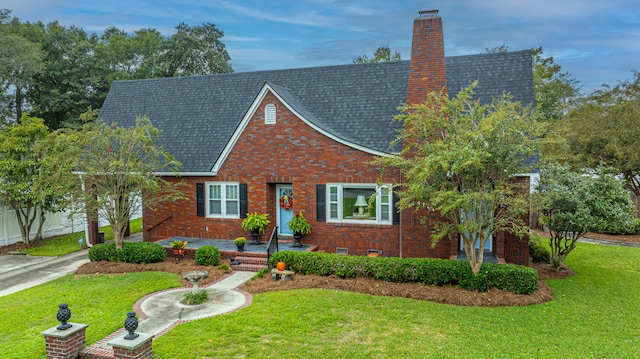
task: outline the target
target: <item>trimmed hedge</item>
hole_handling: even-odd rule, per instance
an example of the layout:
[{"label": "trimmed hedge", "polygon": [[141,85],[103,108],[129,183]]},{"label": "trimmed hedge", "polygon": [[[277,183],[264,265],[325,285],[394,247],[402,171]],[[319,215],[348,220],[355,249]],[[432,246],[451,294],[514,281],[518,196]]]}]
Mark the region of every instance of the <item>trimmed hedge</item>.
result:
[{"label": "trimmed hedge", "polygon": [[166,259],[166,252],[162,245],[156,243],[142,242],[124,242],[121,250],[116,250],[115,243],[106,243],[94,245],[89,249],[88,256],[91,261],[101,261],[124,262],[145,264],[150,263],[161,262]]},{"label": "trimmed hedge", "polygon": [[538,277],[536,269],[512,264],[502,264],[484,263],[478,275],[474,276],[468,262],[433,258],[368,257],[364,256],[341,255],[318,252],[304,252],[282,251],[273,254],[269,260],[270,267],[274,267],[280,260],[286,263],[288,269],[301,274],[313,274],[325,276],[334,275],[344,278],[352,278],[358,276],[369,277],[378,280],[403,283],[407,282],[434,285],[458,285],[468,290],[486,291],[491,288],[495,288],[520,294],[531,294],[538,288]]},{"label": "trimmed hedge", "polygon": [[214,266],[218,265],[220,257],[220,251],[214,246],[202,246],[196,250],[195,255],[195,262],[198,264],[208,266]]}]

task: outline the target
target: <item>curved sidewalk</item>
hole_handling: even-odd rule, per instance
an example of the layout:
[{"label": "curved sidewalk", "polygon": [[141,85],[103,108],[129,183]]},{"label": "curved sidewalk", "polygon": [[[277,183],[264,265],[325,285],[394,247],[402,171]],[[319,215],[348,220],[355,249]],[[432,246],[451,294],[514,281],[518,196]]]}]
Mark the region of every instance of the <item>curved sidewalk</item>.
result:
[{"label": "curved sidewalk", "polygon": [[[139,317],[139,324],[136,332],[149,334],[157,338],[179,324],[203,318],[210,317],[235,311],[251,304],[252,297],[235,289],[253,277],[257,273],[251,272],[237,271],[217,282],[202,288],[209,293],[209,301],[203,305],[188,306],[180,303],[184,294],[190,292],[192,288],[181,287],[153,293],[142,298],[135,303],[133,308]],[[114,351],[106,343],[128,332],[122,328],[87,348],[82,352],[96,357],[107,357]]]}]

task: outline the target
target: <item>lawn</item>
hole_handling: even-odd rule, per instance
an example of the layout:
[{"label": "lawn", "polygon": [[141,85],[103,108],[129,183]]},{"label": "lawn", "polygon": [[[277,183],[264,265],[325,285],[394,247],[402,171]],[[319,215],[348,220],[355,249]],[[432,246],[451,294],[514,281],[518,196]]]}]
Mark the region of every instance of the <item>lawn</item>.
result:
[{"label": "lawn", "polygon": [[[580,243],[566,263],[578,274],[573,277],[549,282],[554,291],[554,301],[534,306],[489,308],[452,306],[407,299],[375,296],[338,291],[309,289],[257,294],[250,306],[230,314],[181,324],[156,340],[153,345],[154,358],[210,358],[214,357],[259,358],[293,357],[316,358],[336,357],[373,358],[399,357],[420,358],[639,358],[640,351],[640,248],[610,247]],[[179,284],[179,276],[160,273],[139,273],[110,276],[65,277],[28,290],[0,298],[2,317],[0,324],[0,352],[12,358],[41,358],[44,352],[44,340],[40,332],[57,324],[55,317],[59,303],[68,302],[73,314],[71,321],[88,324],[87,345],[120,328],[134,301],[146,293]]]},{"label": "lawn", "polygon": [[[81,237],[86,240],[84,232],[76,232],[55,237],[44,239],[41,246],[30,248],[22,251],[29,255],[38,256],[58,256],[75,252],[81,250],[78,239]],[[138,218],[130,221],[130,230],[132,234],[135,233],[141,232],[142,228],[142,218]],[[105,233],[105,241],[114,239],[114,235],[111,227],[108,225],[99,228],[99,231]]]}]

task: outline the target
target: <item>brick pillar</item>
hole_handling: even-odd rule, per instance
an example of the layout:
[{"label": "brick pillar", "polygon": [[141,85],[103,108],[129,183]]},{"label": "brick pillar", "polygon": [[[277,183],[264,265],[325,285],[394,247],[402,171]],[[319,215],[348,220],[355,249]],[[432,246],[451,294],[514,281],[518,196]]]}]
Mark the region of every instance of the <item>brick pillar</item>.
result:
[{"label": "brick pillar", "polygon": [[45,338],[46,344],[46,359],[73,359],[78,358],[81,351],[85,346],[85,333],[88,325],[68,322],[73,326],[71,328],[64,330],[59,330],[55,327],[42,332]]},{"label": "brick pillar", "polygon": [[153,335],[144,333],[137,332],[138,338],[131,340],[124,339],[125,334],[107,343],[113,347],[114,359],[150,359],[153,357],[152,344]]}]

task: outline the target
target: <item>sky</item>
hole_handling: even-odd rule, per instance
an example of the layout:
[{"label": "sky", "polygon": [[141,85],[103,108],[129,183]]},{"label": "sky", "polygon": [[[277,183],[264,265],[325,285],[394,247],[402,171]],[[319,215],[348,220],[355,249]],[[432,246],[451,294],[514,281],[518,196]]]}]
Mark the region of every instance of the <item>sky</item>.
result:
[{"label": "sky", "polygon": [[48,23],[54,20],[65,26],[73,25],[98,34],[112,26],[131,32],[144,28],[154,28],[168,36],[175,32],[175,26],[182,22],[192,26],[212,23],[225,34],[222,40],[231,58],[231,65],[236,72],[348,64],[361,54],[371,56],[379,46],[388,45],[393,52],[399,52],[403,59],[409,59],[413,21],[421,10],[438,9],[443,23],[446,57],[482,53],[488,48],[506,45],[513,51],[543,47],[543,57],[550,57],[581,86],[581,92],[587,94],[605,84],[614,85],[633,77],[633,70],[640,70],[640,7],[635,0],[484,0],[396,1],[332,0],[246,1],[200,0],[3,0],[0,8],[12,9],[12,15],[23,21]]}]

